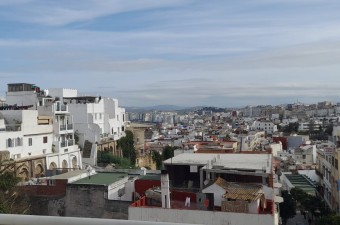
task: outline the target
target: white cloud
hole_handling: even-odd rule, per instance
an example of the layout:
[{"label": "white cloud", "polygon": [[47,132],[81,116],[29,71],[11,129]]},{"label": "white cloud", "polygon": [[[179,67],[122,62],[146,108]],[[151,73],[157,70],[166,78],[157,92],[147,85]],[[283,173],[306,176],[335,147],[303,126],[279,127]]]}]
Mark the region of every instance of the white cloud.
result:
[{"label": "white cloud", "polygon": [[[70,1],[50,1],[45,0],[36,2],[36,4],[24,4],[14,12],[1,13],[9,18],[23,22],[35,23],[50,26],[60,26],[72,23],[89,21],[98,18],[119,13],[135,11],[148,9],[152,9],[169,6],[176,6],[181,4],[185,4],[185,2],[178,0],[165,0],[161,1],[147,0],[140,1],[126,0],[114,0],[98,1],[92,0]],[[18,0],[17,3],[29,3],[30,1]]]}]

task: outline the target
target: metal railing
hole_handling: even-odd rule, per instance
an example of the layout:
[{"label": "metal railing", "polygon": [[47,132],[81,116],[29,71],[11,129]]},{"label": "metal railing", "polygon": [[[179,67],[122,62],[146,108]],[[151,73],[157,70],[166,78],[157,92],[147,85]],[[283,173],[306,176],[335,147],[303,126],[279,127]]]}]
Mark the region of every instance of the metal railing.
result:
[{"label": "metal railing", "polygon": [[67,111],[67,106],[65,105],[57,105],[56,110],[57,111]]},{"label": "metal railing", "polygon": [[65,131],[66,129],[66,125],[60,125],[60,131]]}]

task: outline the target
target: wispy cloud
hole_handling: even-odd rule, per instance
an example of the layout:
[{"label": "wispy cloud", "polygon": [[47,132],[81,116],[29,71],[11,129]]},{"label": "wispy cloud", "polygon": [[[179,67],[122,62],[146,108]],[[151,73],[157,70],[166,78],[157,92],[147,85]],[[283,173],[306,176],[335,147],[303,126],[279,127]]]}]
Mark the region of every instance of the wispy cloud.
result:
[{"label": "wispy cloud", "polygon": [[[29,5],[30,0],[16,0],[16,4],[23,3],[14,11],[10,11],[2,14],[7,18],[14,19],[23,22],[34,23],[51,26],[59,26],[66,25],[71,23],[89,21],[97,18],[111,15],[121,13],[141,10],[152,9],[183,4],[183,1],[177,0],[166,0],[162,1],[146,0],[141,1],[125,0],[111,0],[103,1],[87,0],[67,1],[63,0],[59,1],[43,0],[37,0],[35,5]],[[4,5],[12,4],[8,1],[5,1]]]},{"label": "wispy cloud", "polygon": [[[33,82],[45,87],[68,87],[77,88],[84,93],[98,93],[118,98],[126,105],[159,104],[217,104],[223,106],[231,104],[253,104],[257,101],[270,102],[304,98],[306,100],[325,98],[336,99],[337,89],[340,56],[339,3],[330,0],[325,5],[322,0],[304,1],[269,1],[265,0],[233,1],[214,1],[178,0],[152,1],[112,0],[104,1],[86,0],[80,1],[6,0],[0,2],[0,27],[4,28],[0,35],[0,77],[9,82]],[[4,89],[6,83],[2,83],[0,89]]]}]

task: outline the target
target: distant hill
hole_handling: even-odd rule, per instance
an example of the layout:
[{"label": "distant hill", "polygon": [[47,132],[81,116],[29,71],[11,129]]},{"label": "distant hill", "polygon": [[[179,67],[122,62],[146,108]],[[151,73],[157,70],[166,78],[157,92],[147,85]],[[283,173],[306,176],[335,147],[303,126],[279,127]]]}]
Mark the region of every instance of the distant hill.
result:
[{"label": "distant hill", "polygon": [[188,107],[179,106],[173,105],[156,105],[156,106],[138,107],[131,107],[127,106],[123,107],[125,108],[127,112],[139,112],[156,111],[177,111],[182,110],[188,108]]}]

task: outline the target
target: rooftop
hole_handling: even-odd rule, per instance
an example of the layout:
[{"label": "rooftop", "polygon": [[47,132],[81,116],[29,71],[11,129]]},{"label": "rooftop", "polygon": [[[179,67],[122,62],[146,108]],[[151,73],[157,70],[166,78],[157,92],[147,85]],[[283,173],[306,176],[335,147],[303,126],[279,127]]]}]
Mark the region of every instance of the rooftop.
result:
[{"label": "rooftop", "polygon": [[49,177],[49,178],[54,179],[67,179],[72,178],[79,175],[86,174],[88,173],[87,170],[73,170],[75,171],[70,171],[66,173],[61,174]]},{"label": "rooftop", "polygon": [[240,154],[236,153],[224,154],[188,153],[183,153],[172,158],[168,159],[163,162],[166,165],[199,165],[204,166],[208,164],[208,161],[213,161],[213,166],[223,167],[225,169],[262,170],[266,170],[266,173],[271,173],[272,165],[272,160],[273,158],[271,154]]},{"label": "rooftop", "polygon": [[285,175],[287,178],[295,188],[299,188],[306,192],[307,193],[313,195],[315,194],[315,187],[313,183],[304,175],[299,174],[295,175],[291,174],[285,174]]},{"label": "rooftop", "polygon": [[100,185],[109,185],[114,183],[126,177],[127,177],[127,173],[98,173],[89,177],[84,178],[74,182],[71,184],[83,184]]},{"label": "rooftop", "polygon": [[140,176],[139,175],[139,179],[142,180],[161,180],[161,175],[159,174],[146,174],[148,175]]}]

